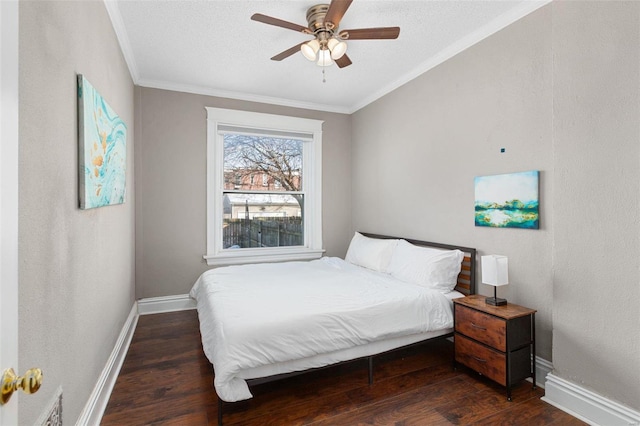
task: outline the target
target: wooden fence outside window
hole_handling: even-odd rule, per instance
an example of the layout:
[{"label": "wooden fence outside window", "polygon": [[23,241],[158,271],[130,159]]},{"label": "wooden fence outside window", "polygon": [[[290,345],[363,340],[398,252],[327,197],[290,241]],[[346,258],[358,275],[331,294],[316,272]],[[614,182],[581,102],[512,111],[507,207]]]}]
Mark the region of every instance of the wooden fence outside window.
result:
[{"label": "wooden fence outside window", "polygon": [[223,220],[223,248],[240,248],[273,247],[299,246],[304,245],[303,225],[301,217],[285,217],[281,218],[228,219]]}]

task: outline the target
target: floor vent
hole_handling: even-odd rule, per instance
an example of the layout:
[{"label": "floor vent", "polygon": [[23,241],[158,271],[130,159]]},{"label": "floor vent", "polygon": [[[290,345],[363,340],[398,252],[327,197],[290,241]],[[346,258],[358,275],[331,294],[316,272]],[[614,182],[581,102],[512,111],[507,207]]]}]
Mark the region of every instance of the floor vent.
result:
[{"label": "floor vent", "polygon": [[40,424],[43,426],[63,426],[62,415],[62,388],[59,387],[56,392],[53,398],[48,406],[50,407],[47,412],[43,413],[40,421],[36,422],[36,424]]}]

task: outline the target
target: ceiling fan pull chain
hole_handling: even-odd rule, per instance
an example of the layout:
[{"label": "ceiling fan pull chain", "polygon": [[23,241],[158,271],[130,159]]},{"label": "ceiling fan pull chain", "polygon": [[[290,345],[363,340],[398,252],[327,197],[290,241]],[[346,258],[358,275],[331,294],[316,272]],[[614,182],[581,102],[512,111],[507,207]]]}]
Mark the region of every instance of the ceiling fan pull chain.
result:
[{"label": "ceiling fan pull chain", "polygon": [[322,70],[323,75],[323,79],[322,82],[325,83],[326,83],[326,78],[325,73],[326,67],[323,67]]}]

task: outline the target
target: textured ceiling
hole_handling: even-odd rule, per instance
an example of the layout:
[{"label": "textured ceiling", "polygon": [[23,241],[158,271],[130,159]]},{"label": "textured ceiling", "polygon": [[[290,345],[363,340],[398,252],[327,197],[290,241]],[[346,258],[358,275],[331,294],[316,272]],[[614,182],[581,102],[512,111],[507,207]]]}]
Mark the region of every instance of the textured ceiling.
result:
[{"label": "textured ceiling", "polygon": [[332,66],[325,69],[327,81],[323,83],[322,68],[297,53],[281,62],[271,61],[272,56],[311,37],[300,33],[250,20],[252,13],[260,13],[306,26],[306,10],[317,1],[267,0],[253,1],[231,0],[170,1],[148,0],[104,0],[135,83],[141,86],[152,87],[337,112],[351,113],[355,111],[548,2],[550,0],[454,1],[355,0],[341,22],[340,29],[348,29],[387,26],[401,26],[398,40],[355,40],[348,42],[348,54],[354,64],[342,69]]}]

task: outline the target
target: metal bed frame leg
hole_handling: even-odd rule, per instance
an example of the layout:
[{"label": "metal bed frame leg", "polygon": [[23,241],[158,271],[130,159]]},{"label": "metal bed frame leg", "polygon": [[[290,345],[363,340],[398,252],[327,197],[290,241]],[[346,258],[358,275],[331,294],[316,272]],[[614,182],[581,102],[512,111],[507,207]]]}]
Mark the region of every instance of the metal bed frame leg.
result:
[{"label": "metal bed frame leg", "polygon": [[217,415],[218,419],[218,426],[223,426],[223,401],[218,397],[217,396],[218,404],[218,413]]},{"label": "metal bed frame leg", "polygon": [[373,383],[373,358],[374,357],[370,356],[368,358],[368,383],[370,387]]}]

